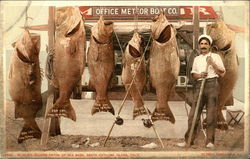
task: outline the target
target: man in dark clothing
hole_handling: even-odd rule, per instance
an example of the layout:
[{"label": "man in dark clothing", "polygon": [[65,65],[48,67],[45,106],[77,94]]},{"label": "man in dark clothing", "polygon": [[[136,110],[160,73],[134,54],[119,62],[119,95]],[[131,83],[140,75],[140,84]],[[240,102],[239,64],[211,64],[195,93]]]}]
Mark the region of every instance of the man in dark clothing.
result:
[{"label": "man in dark clothing", "polygon": [[206,148],[214,148],[215,128],[216,130],[217,116],[218,95],[219,87],[217,80],[218,76],[223,77],[225,74],[225,68],[221,59],[219,55],[214,53],[210,53],[210,49],[212,42],[211,36],[206,35],[201,35],[198,40],[200,52],[199,56],[195,57],[191,73],[194,80],[197,80],[197,84],[195,86],[194,102],[193,102],[188,118],[188,129],[185,135],[185,142],[176,144],[177,146],[182,147],[186,146],[190,134],[190,130],[192,125],[198,98],[202,81],[204,78],[206,79],[203,92],[201,98],[200,102],[196,121],[194,129],[191,140],[191,145],[193,145],[197,134],[198,122],[199,124],[201,114],[204,107],[206,105],[207,126],[206,129],[207,136],[206,143]]}]

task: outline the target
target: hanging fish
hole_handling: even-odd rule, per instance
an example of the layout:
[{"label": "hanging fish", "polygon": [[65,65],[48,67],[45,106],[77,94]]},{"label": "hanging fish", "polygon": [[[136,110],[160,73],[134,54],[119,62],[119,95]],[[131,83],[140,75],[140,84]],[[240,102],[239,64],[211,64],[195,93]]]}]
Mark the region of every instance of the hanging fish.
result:
[{"label": "hanging fish", "polygon": [[83,20],[78,7],[64,7],[56,9],[56,24],[55,47],[55,53],[53,59],[53,73],[54,71],[52,82],[54,87],[59,89],[59,97],[54,104],[52,108],[48,111],[47,117],[59,117],[61,116],[69,118],[75,121],[76,119],[76,115],[74,110],[70,102],[70,97],[73,90],[81,79],[85,64],[85,50],[86,44],[84,24]]},{"label": "hanging fish", "polygon": [[102,16],[101,16],[98,22],[95,26],[92,27],[91,32],[91,37],[90,44],[87,55],[88,65],[88,67],[90,75],[89,88],[92,89],[96,90],[96,97],[94,105],[91,112],[92,115],[98,112],[109,112],[113,114],[114,116],[114,109],[108,98],[107,93],[108,86],[110,82],[112,74],[114,70],[115,66],[114,52],[112,40],[113,28],[113,22],[104,20]]},{"label": "hanging fish", "polygon": [[15,117],[22,117],[24,120],[24,125],[22,129],[18,138],[18,143],[20,143],[27,139],[32,138],[41,138],[41,132],[35,120],[36,115],[38,111],[42,107],[41,84],[41,76],[39,60],[40,44],[40,34],[30,33],[26,29],[18,41],[13,44],[14,50],[11,59],[9,77],[9,82],[10,84],[9,89],[10,95],[15,105]]},{"label": "hanging fish", "polygon": [[[133,84],[129,92],[132,98],[135,105],[134,104],[133,117],[134,120],[137,116],[146,114],[146,112],[141,94],[146,84],[146,68],[144,59],[145,58],[141,59],[143,52],[141,44],[142,42],[141,37],[137,31],[133,35],[132,39],[129,41],[124,54],[123,59],[122,80],[124,84],[127,91],[128,91],[129,86],[132,81],[134,74],[136,73],[135,79]],[[135,72],[138,66],[139,66],[138,70],[139,71]],[[140,65],[140,60],[142,60],[141,64]]]},{"label": "hanging fish", "polygon": [[150,60],[149,71],[150,69],[150,77],[152,85],[156,90],[157,100],[156,107],[153,113],[152,118],[153,121],[158,120],[168,120],[172,123],[175,123],[175,119],[173,114],[168,104],[168,101],[171,94],[172,89],[174,89],[175,83],[177,79],[179,71],[180,63],[178,55],[178,49],[176,40],[175,35],[175,31],[172,25],[168,21],[163,12],[153,19],[153,22],[151,26],[152,36],[153,41],[152,41],[149,60]]},{"label": "hanging fish", "polygon": [[213,48],[212,52],[215,52],[219,54],[222,60],[226,70],[225,76],[224,77],[220,77],[218,80],[220,86],[219,95],[219,102],[217,114],[217,124],[218,128],[224,130],[228,129],[228,128],[227,124],[223,116],[222,111],[223,108],[228,105],[233,105],[233,99],[232,92],[237,80],[238,74],[238,64],[239,66],[235,45],[235,32],[229,29],[226,24],[222,21],[221,20],[207,26],[207,34],[210,35],[214,42],[213,41],[212,48]]}]

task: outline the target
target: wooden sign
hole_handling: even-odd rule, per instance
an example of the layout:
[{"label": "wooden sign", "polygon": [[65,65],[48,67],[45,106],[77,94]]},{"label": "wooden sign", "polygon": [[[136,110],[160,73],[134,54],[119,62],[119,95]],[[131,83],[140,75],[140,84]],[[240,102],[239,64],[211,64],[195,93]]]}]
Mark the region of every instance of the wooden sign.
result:
[{"label": "wooden sign", "polygon": [[[168,19],[173,20],[182,20],[187,19],[192,20],[193,16],[193,7],[191,6],[136,6],[85,6],[81,6],[79,7],[80,9],[82,14],[86,21],[91,20],[98,20],[101,15],[105,16],[103,17],[108,20],[108,19],[116,21],[130,21],[136,19],[138,14],[138,20],[139,20],[151,21],[152,18],[157,15],[162,11],[163,11]],[[218,17],[216,13],[211,6],[200,6],[199,9],[199,15],[200,19],[214,19]]]}]

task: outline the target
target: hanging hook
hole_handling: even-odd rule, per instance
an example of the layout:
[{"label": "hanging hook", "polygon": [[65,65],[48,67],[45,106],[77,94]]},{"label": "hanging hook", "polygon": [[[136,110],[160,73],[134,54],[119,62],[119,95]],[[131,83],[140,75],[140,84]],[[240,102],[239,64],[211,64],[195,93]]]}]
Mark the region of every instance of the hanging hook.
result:
[{"label": "hanging hook", "polygon": [[33,20],[33,18],[29,17],[28,14],[28,10],[29,6],[27,5],[25,8],[25,18],[24,29],[27,30],[28,28],[28,20],[31,19]]}]

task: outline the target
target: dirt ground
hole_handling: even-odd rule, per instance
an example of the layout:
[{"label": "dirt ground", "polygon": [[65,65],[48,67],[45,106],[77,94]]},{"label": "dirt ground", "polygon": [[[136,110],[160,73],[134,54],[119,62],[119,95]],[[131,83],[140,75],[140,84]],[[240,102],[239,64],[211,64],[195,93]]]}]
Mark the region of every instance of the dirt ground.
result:
[{"label": "dirt ground", "polygon": [[[203,133],[200,133],[195,143],[192,147],[188,149],[182,148],[177,147],[176,144],[183,141],[183,139],[162,139],[164,144],[165,148],[162,148],[158,139],[156,138],[129,137],[130,136],[118,137],[111,137],[107,142],[105,148],[103,145],[106,136],[100,136],[66,135],[62,135],[50,137],[48,142],[47,147],[40,147],[40,140],[36,139],[31,139],[27,140],[21,144],[17,144],[17,138],[21,130],[23,123],[22,119],[14,119],[13,112],[13,103],[10,101],[6,101],[7,108],[6,111],[7,116],[6,119],[6,152],[15,151],[74,151],[138,151],[197,151],[210,151],[210,149],[205,148],[205,144],[204,137]],[[215,144],[216,148],[212,151],[243,151],[244,147],[244,128],[243,124],[234,126],[230,126],[230,129],[225,132],[220,131],[216,129],[216,137]],[[152,149],[148,148],[147,149],[140,147],[144,145],[152,143],[153,142],[158,146]],[[37,118],[38,123],[42,123],[43,118]],[[100,143],[93,147],[89,146],[94,143]],[[86,139],[89,138],[89,144],[86,144]]]}]

